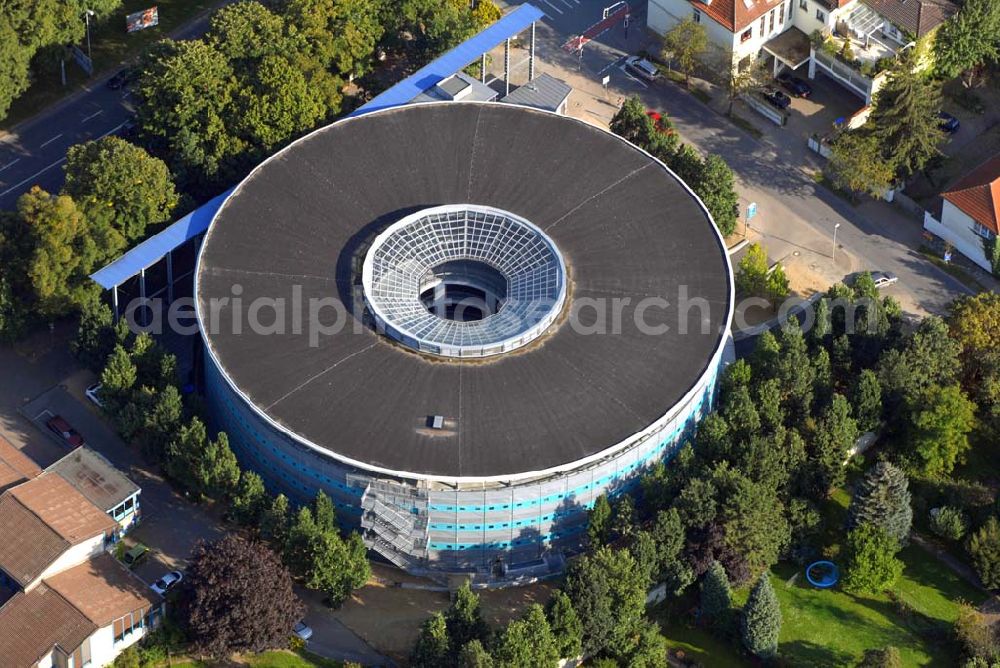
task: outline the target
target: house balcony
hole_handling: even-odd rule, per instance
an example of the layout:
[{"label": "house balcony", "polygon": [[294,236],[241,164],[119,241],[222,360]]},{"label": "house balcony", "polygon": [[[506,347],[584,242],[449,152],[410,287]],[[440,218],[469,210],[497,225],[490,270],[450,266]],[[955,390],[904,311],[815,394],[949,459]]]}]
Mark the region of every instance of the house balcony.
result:
[{"label": "house balcony", "polygon": [[[865,99],[865,105],[870,105],[874,96],[886,80],[886,71],[894,61],[895,52],[872,39],[867,46],[848,39],[829,37],[821,46],[812,48],[810,64],[810,78],[814,77],[817,67],[849,89]],[[844,50],[845,41],[850,41],[850,47]]]}]

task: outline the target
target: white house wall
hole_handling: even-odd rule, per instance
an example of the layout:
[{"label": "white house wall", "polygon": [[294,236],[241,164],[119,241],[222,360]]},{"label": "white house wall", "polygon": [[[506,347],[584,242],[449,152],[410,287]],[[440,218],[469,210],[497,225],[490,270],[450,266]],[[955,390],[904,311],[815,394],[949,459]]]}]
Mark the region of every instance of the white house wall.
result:
[{"label": "white house wall", "polygon": [[34,581],[25,589],[31,589],[40,581],[84,562],[91,558],[99,555],[104,550],[104,538],[102,534],[72,547],[67,550],[54,562]]},{"label": "white house wall", "polygon": [[934,219],[929,213],[925,214],[924,228],[951,243],[957,251],[987,271],[992,269],[983,249],[982,238],[973,231],[976,224],[974,220],[946,199],[943,203],[941,222]]}]

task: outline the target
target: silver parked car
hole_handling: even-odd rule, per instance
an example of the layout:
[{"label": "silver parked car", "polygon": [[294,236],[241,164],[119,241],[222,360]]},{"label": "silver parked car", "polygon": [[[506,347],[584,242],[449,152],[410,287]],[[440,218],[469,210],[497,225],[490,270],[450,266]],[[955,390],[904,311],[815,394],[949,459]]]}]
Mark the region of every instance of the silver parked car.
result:
[{"label": "silver parked car", "polygon": [[313,630],[302,621],[298,621],[295,625],[293,630],[296,636],[304,641],[308,641],[313,636]]},{"label": "silver parked car", "polygon": [[880,289],[889,286],[898,282],[898,278],[894,273],[888,272],[877,271],[871,273],[871,274],[875,287]]},{"label": "silver parked car", "polygon": [[654,81],[660,77],[660,73],[656,66],[646,59],[635,56],[630,56],[624,61],[625,68],[631,73],[647,81]]}]

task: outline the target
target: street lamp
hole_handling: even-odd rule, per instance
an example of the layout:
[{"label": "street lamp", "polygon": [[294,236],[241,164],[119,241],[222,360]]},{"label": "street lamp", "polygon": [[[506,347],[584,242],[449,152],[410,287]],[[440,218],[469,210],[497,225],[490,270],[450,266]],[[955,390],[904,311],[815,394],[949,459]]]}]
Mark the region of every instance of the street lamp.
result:
[{"label": "street lamp", "polygon": [[834,227],[833,242],[833,247],[831,256],[831,260],[835,263],[836,241],[837,235],[837,231],[841,224],[837,222]]},{"label": "street lamp", "polygon": [[87,54],[92,64],[91,43],[89,21],[90,17],[95,15],[95,11],[88,9],[85,10],[86,33],[88,50]]}]

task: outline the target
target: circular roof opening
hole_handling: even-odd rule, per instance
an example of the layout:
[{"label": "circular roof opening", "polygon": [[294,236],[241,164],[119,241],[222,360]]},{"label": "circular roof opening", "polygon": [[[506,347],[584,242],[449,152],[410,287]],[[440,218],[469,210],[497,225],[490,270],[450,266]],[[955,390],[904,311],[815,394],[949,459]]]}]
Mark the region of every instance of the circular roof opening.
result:
[{"label": "circular roof opening", "polygon": [[559,315],[566,298],[566,272],[562,255],[548,236],[529,221],[504,210],[469,204],[455,204],[424,209],[401,219],[376,237],[365,258],[362,279],[366,303],[376,318],[376,325],[383,333],[415,350],[448,357],[487,357],[520,348],[540,336]]}]

